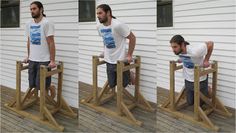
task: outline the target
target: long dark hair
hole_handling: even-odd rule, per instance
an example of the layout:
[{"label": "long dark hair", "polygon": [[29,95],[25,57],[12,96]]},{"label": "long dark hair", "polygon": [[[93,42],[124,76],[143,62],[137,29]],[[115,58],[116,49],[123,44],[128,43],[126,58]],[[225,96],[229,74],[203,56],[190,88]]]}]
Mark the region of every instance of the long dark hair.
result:
[{"label": "long dark hair", "polygon": [[171,38],[170,43],[178,43],[176,44],[181,45],[183,42],[185,45],[189,45],[189,42],[185,41],[185,39],[180,35],[175,35]]},{"label": "long dark hair", "polygon": [[42,3],[38,1],[35,1],[30,4],[31,5],[33,4],[38,5],[36,6],[40,9],[42,9],[42,14],[45,18],[46,16],[44,13],[44,8]]},{"label": "long dark hair", "polygon": [[112,15],[112,11],[109,5],[105,4],[102,4],[96,7],[98,8],[96,9],[101,8],[106,14],[109,10],[110,12],[110,14],[112,18],[116,19],[117,18]]}]

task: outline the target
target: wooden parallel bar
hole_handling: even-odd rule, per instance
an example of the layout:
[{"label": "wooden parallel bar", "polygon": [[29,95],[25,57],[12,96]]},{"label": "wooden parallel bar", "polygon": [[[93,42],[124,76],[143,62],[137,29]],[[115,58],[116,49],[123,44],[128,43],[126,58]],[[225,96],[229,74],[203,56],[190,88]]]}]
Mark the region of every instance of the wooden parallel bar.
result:
[{"label": "wooden parallel bar", "polygon": [[107,63],[103,60],[101,62],[100,60],[97,64],[97,66],[100,65]]},{"label": "wooden parallel bar", "polygon": [[124,66],[123,71],[123,72],[131,69],[139,67],[139,64],[131,64],[127,66]]},{"label": "wooden parallel bar", "polygon": [[179,65],[175,67],[174,71],[175,71],[179,70],[183,68],[183,65]]},{"label": "wooden parallel bar", "polygon": [[214,72],[217,71],[213,68],[205,70],[204,70],[200,72],[200,77]]},{"label": "wooden parallel bar", "polygon": [[58,69],[54,69],[56,70],[49,71],[46,73],[46,77],[48,77],[62,72],[62,70]]}]

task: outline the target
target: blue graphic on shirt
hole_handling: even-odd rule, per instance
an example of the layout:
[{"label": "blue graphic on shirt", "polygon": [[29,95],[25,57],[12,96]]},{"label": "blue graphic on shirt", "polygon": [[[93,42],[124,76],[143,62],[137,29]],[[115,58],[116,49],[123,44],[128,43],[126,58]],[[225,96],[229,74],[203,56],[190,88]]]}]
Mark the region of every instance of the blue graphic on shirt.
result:
[{"label": "blue graphic on shirt", "polygon": [[183,63],[184,67],[191,69],[195,68],[194,67],[194,64],[191,58],[191,57],[184,55],[179,55],[179,56]]},{"label": "blue graphic on shirt", "polygon": [[102,29],[100,30],[102,34],[104,44],[108,49],[115,48],[116,48],[116,47],[113,35],[112,34],[112,29],[110,28],[106,29]]},{"label": "blue graphic on shirt", "polygon": [[31,44],[36,45],[41,45],[41,32],[40,25],[36,26],[30,26],[30,38]]}]

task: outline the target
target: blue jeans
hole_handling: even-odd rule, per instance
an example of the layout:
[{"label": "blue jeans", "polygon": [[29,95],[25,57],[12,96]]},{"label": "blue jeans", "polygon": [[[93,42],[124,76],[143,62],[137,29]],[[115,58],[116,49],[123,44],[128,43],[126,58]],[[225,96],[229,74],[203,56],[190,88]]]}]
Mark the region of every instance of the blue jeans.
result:
[{"label": "blue jeans", "polygon": [[[29,83],[29,87],[31,88],[35,88],[39,90],[40,88],[40,65],[43,65],[48,66],[49,62],[50,63],[49,61],[45,62],[41,62],[29,61],[28,77]],[[50,76],[46,78],[46,89],[50,86],[51,82],[51,76]]]},{"label": "blue jeans", "polygon": [[[194,103],[194,82],[192,82],[185,80],[185,87],[187,94],[187,101],[188,105],[193,105]],[[208,78],[205,80],[200,82],[200,91],[203,95],[207,96],[208,94]],[[204,102],[201,100],[200,101],[200,106],[202,106]]]}]

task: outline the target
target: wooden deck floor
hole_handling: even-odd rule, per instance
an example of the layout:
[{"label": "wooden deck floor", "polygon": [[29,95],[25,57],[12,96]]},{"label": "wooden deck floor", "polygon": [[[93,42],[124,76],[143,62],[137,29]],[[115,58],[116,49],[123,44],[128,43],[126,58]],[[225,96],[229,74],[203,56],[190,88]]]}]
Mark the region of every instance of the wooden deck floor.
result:
[{"label": "wooden deck floor", "polygon": [[[88,132],[95,132],[93,131],[102,132],[156,132],[156,113],[154,112],[152,113],[144,111],[136,107],[133,111],[133,113],[136,118],[144,123],[141,127],[129,124],[129,123],[124,122],[119,119],[109,116],[103,113],[98,112],[93,109],[86,106],[82,104],[80,104],[79,111],[79,124],[80,130]],[[91,86],[81,83],[79,87],[80,89],[79,95],[80,93],[80,99],[86,98],[91,92],[92,90]],[[115,99],[114,101],[107,103],[104,107],[112,109],[116,106],[115,103]],[[152,105],[155,106],[157,105]]]},{"label": "wooden deck floor", "polygon": [[[55,132],[55,130],[48,127],[32,120],[27,118],[25,118],[10,110],[5,107],[4,104],[9,102],[12,101],[12,100],[15,95],[15,90],[1,86],[1,118],[1,133],[14,132],[18,132],[16,133],[23,132]],[[74,119],[64,116],[59,113],[58,112],[55,116],[55,117],[59,124],[63,125],[65,128],[65,132],[72,132],[79,131],[78,123],[78,119]],[[28,109],[27,108],[27,112],[32,112],[30,113],[37,114],[39,111],[39,107],[36,105],[32,107]],[[75,112],[78,112],[76,111],[78,110],[74,109]]]},{"label": "wooden deck floor", "polygon": [[[182,119],[177,119],[173,117],[169,114],[158,108],[157,107],[157,112],[154,113],[146,112],[140,109],[135,109],[133,112],[137,119],[144,122],[144,125],[140,127],[139,126],[135,126],[112,117],[96,111],[84,105],[80,104],[79,111],[79,119],[72,119],[59,114],[56,115],[56,118],[59,123],[65,126],[65,131],[68,132],[158,132],[206,132],[210,132],[210,130],[201,127],[197,125],[193,125],[192,123]],[[15,90],[1,86],[1,133],[10,132],[54,132],[56,131],[36,122],[30,119],[22,117],[15,112],[11,111],[4,107],[3,104],[12,100],[15,94]],[[225,119],[220,116],[216,114],[212,114],[210,117],[213,122],[214,123],[221,128],[220,132],[235,132],[235,110],[231,109],[230,110],[233,114],[233,118]],[[84,84],[80,84],[80,99],[84,98],[89,94],[91,90],[91,86]],[[160,104],[167,99],[168,90],[158,89],[158,95],[157,99],[159,104]],[[26,111],[34,113],[38,112],[38,106],[34,106],[34,107]],[[111,102],[106,105],[106,107],[114,107],[114,102]],[[184,111],[188,114],[191,107]]]},{"label": "wooden deck floor", "polygon": [[[197,125],[194,125],[190,122],[182,119],[178,119],[171,116],[169,113],[165,112],[158,107],[157,110],[157,131],[170,132],[213,132],[205,128],[201,127]],[[231,109],[228,110],[234,115],[230,118],[223,118],[223,117],[219,115],[214,113],[210,115],[210,118],[214,124],[220,127],[220,132],[230,132],[234,133],[235,131],[235,110]],[[158,105],[162,104],[163,102],[167,100],[168,92],[166,89],[157,88],[157,92],[158,98],[157,96]],[[191,106],[181,111],[187,114],[191,114],[193,109],[193,107]]]}]

